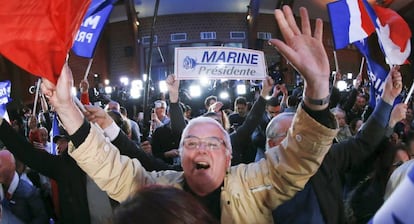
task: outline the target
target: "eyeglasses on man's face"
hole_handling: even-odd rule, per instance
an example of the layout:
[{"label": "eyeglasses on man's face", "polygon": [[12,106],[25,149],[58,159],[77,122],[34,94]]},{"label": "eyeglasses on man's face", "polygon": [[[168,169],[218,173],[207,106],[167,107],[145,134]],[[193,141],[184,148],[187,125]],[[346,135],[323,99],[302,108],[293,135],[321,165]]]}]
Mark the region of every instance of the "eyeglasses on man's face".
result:
[{"label": "eyeglasses on man's face", "polygon": [[196,149],[200,149],[201,146],[205,147],[207,149],[212,150],[216,150],[221,149],[221,146],[226,144],[225,143],[224,140],[221,139],[217,137],[211,137],[201,138],[194,136],[188,136],[184,138],[183,144],[186,149],[192,150]]}]

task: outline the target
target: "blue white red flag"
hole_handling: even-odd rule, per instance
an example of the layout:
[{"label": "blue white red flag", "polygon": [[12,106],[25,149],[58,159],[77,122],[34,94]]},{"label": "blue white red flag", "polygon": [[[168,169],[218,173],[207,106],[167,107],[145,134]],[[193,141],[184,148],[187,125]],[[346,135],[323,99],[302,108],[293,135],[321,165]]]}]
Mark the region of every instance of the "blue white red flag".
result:
[{"label": "blue white red flag", "polygon": [[11,102],[10,94],[11,90],[11,83],[8,79],[7,81],[0,82],[0,117],[4,118],[9,121],[8,118],[8,116],[6,108],[7,103]]},{"label": "blue white red flag", "polygon": [[414,223],[414,214],[412,208],[412,204],[414,200],[414,166],[409,172],[407,176],[400,184],[369,222],[369,224],[382,223],[392,224],[409,223]]},{"label": "blue white red flag", "polygon": [[51,149],[50,151],[52,155],[57,155],[56,145],[54,141],[53,142],[54,137],[60,135],[59,124],[57,117],[57,113],[54,113],[53,116],[52,126],[51,141]]},{"label": "blue white red flag", "polygon": [[[370,83],[370,94],[369,105],[374,109],[377,101],[381,98],[382,93],[384,89],[385,81],[389,73],[389,71],[375,61],[370,55],[367,39],[362,40],[354,43],[354,44],[359,50],[366,60],[367,68],[368,75]],[[402,96],[400,96],[395,99],[394,105],[398,103],[402,102]]]},{"label": "blue white red flag", "polygon": [[[89,58],[93,58],[94,53],[102,32],[112,11],[113,7],[113,1],[104,1],[99,0],[93,1],[91,5],[92,9],[90,7],[87,13],[94,13],[84,19],[75,38],[74,44],[72,48],[73,52],[77,55],[83,57]],[[98,1],[101,5],[96,5]]]},{"label": "blue white red flag", "polygon": [[369,16],[375,27],[376,32],[378,37],[378,41],[381,47],[386,59],[387,64],[394,65],[400,65],[405,63],[411,52],[411,45],[410,41],[411,35],[411,31],[408,25],[402,17],[397,13],[391,9],[382,7],[377,5],[372,6],[365,0],[363,0],[367,12]]},{"label": "blue white red flag", "polygon": [[361,0],[340,0],[335,2],[329,3],[327,5],[328,11],[330,18],[331,27],[333,35],[334,42],[334,46],[336,50],[344,48],[348,45],[354,42],[365,38],[372,34],[376,30],[370,18],[365,9],[364,4]]}]

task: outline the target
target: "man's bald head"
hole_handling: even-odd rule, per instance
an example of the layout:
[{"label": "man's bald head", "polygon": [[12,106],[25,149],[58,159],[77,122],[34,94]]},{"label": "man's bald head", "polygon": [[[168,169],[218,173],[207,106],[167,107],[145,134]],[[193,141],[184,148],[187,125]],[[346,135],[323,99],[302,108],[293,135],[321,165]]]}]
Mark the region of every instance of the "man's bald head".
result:
[{"label": "man's bald head", "polygon": [[295,113],[289,112],[283,112],[274,117],[268,124],[266,130],[266,149],[272,148],[273,147],[279,145],[282,141],[287,135],[288,130],[290,127],[292,123]]},{"label": "man's bald head", "polygon": [[0,153],[0,183],[8,185],[10,184],[13,178],[15,170],[15,161],[14,157],[10,151],[6,150],[1,150]]}]

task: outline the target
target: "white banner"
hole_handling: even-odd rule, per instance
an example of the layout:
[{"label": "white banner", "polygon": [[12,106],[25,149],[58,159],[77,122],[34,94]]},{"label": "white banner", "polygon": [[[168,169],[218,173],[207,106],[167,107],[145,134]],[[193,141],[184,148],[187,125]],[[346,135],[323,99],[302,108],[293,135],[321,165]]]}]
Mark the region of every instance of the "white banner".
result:
[{"label": "white banner", "polygon": [[218,47],[183,47],[181,48],[175,48],[175,59],[174,72],[177,78],[182,80],[197,79],[204,77],[210,79],[228,79],[233,80],[237,79],[244,80],[263,80],[267,75],[267,67],[265,62],[264,53],[261,51],[240,48]]}]

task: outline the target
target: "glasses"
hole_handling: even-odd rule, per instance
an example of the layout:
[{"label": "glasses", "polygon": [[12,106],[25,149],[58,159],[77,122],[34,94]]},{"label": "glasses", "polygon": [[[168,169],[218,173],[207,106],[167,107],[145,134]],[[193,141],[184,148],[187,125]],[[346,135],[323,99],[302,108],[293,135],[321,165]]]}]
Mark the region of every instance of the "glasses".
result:
[{"label": "glasses", "polygon": [[198,149],[203,145],[205,148],[213,151],[214,150],[219,150],[221,147],[221,145],[225,145],[225,143],[222,139],[215,137],[211,137],[201,138],[194,136],[186,136],[183,142],[184,147],[191,150]]}]

